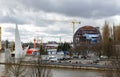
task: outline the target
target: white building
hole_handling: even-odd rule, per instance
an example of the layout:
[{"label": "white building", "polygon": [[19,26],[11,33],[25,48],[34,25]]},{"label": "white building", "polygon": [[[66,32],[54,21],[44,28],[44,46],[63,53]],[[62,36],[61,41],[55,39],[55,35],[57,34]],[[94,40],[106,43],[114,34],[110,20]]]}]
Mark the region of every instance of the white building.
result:
[{"label": "white building", "polygon": [[46,50],[47,48],[48,54],[56,54],[57,50],[57,48],[59,44],[53,41],[52,42],[48,42],[45,46]]}]

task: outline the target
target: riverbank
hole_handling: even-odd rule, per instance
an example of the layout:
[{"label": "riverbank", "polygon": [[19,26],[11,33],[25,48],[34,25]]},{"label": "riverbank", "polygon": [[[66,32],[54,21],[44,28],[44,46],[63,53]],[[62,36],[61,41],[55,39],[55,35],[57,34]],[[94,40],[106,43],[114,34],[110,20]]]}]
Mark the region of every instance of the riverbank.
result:
[{"label": "riverbank", "polygon": [[108,69],[105,68],[101,68],[93,67],[87,67],[83,66],[85,67],[81,66],[69,66],[57,65],[46,65],[46,67],[55,68],[61,68],[74,69],[78,69],[91,70],[100,70],[104,71]]},{"label": "riverbank", "polygon": [[[74,64],[70,63],[49,63],[47,64],[42,66],[46,66],[52,68],[64,68],[68,69],[66,68],[71,69],[77,69],[90,70],[99,70],[103,71],[108,70],[114,70],[111,68],[107,66],[109,65],[102,65],[101,63],[101,66],[99,62],[99,64],[78,64],[72,63]],[[103,64],[103,61],[102,62]]]},{"label": "riverbank", "polygon": [[[64,60],[60,62],[49,62],[49,61],[44,63],[44,64],[41,65],[44,66],[52,68],[64,68],[75,69],[79,69],[94,70],[106,70],[106,65],[110,62],[106,61],[100,61],[97,63],[93,63],[93,60],[81,59],[74,59],[70,60]],[[30,56],[26,56],[25,59],[26,62],[22,64],[25,65],[30,66],[34,66],[37,64],[33,63],[39,59],[36,57]],[[3,62],[5,61],[1,61],[0,65],[4,65],[7,64]],[[1,60],[4,60],[4,57],[2,53],[1,59],[2,57],[3,59]]]},{"label": "riverbank", "polygon": [[[76,64],[62,63],[42,63],[41,65],[37,64],[23,63],[21,63],[21,66],[31,66],[29,67],[36,66],[42,66],[50,68],[63,68],[74,69],[78,69],[91,70],[100,70],[104,71],[107,70],[111,70],[102,65],[94,64]],[[19,65],[19,62],[18,64],[16,63],[0,63],[0,65]]]}]

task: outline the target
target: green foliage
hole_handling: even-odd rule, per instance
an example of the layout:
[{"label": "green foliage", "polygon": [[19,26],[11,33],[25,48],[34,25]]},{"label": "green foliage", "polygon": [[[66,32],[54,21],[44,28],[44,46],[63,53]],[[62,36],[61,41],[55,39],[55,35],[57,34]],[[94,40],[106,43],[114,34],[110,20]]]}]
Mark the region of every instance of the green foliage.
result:
[{"label": "green foliage", "polygon": [[58,51],[62,51],[63,43],[62,43],[58,45],[57,50]]},{"label": "green foliage", "polygon": [[9,41],[7,39],[6,42],[6,48],[8,48]]},{"label": "green foliage", "polygon": [[64,43],[59,44],[58,48],[57,46],[57,51],[68,51],[71,47],[69,43],[66,42]]},{"label": "green foliage", "polygon": [[63,45],[62,50],[65,51],[69,50],[71,48],[70,45],[70,44],[65,42]]},{"label": "green foliage", "polygon": [[39,52],[40,50],[40,55],[47,55],[47,51],[44,49],[42,45],[40,45],[40,49]]}]

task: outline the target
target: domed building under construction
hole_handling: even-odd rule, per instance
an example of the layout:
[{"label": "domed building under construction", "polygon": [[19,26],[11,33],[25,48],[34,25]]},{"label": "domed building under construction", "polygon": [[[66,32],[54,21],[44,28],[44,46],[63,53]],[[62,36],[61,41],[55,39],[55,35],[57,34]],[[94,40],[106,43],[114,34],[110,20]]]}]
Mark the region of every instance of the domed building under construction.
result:
[{"label": "domed building under construction", "polygon": [[84,27],[79,28],[75,33],[73,37],[73,42],[74,46],[84,45],[85,44],[90,44],[88,45],[92,44],[90,45],[98,43],[101,41],[101,37],[99,29],[99,27],[87,26],[82,26]]}]

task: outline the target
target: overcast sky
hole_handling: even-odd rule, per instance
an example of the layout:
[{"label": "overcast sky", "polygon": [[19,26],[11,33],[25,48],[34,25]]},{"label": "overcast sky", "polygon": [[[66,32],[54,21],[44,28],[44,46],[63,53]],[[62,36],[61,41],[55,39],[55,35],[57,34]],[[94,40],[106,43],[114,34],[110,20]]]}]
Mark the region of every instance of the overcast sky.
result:
[{"label": "overcast sky", "polygon": [[67,41],[72,41],[72,36],[73,34],[72,29],[72,25],[71,21],[74,21],[81,22],[81,24],[75,24],[75,30],[76,30],[81,27],[86,25],[97,26],[101,28],[104,24],[105,21],[108,21],[111,25],[114,24],[120,24],[120,1],[118,0],[0,0],[0,25],[2,28],[2,40],[6,40],[6,39],[10,40],[14,40],[15,29],[15,25],[18,24],[20,36],[22,41],[26,42],[33,41],[32,39],[35,37],[41,39],[43,39],[44,42],[51,41],[59,41],[59,37],[61,37],[62,42]]}]

